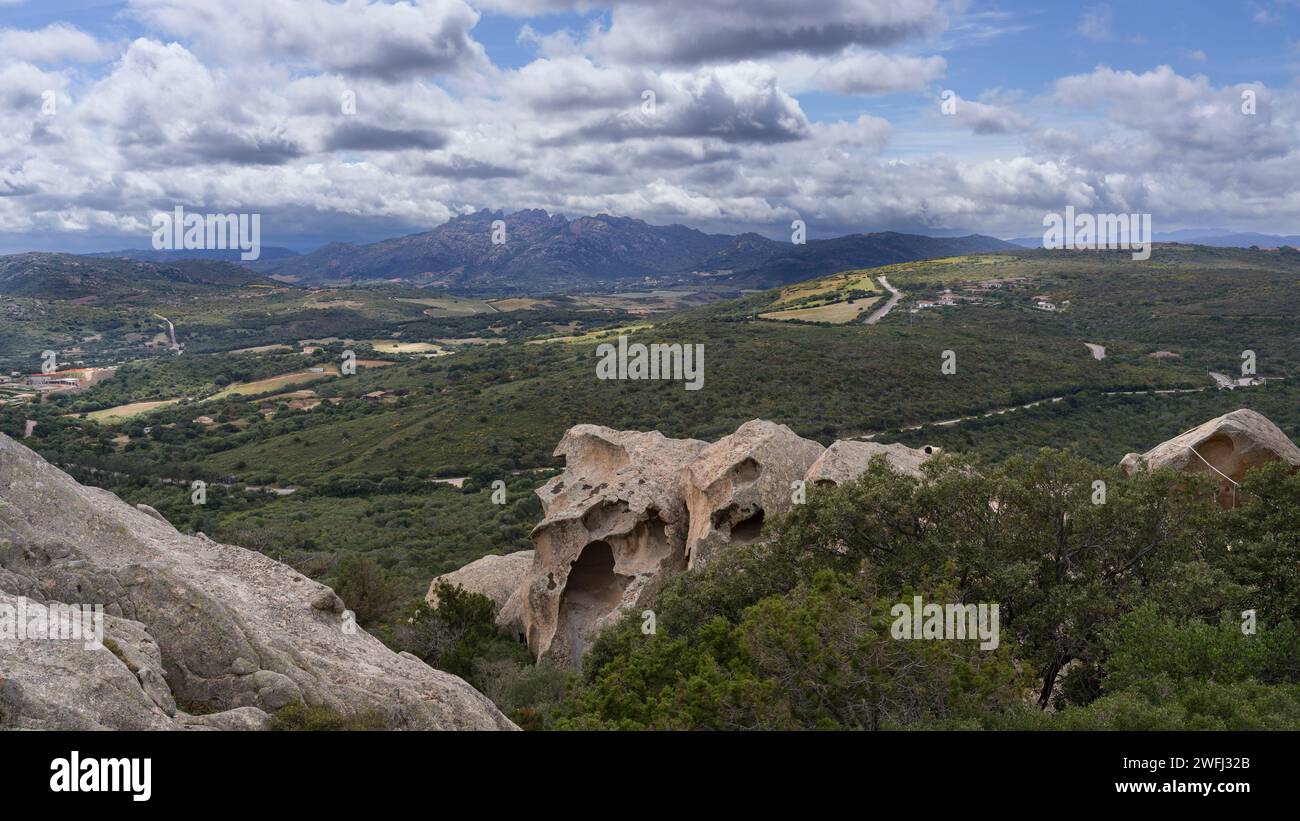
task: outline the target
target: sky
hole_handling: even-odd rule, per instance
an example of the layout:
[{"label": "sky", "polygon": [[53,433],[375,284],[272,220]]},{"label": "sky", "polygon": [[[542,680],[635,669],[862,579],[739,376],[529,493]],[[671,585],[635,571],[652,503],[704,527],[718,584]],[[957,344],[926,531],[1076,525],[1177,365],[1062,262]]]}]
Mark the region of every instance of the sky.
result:
[{"label": "sky", "polygon": [[199,0],[0,0],[0,253],[34,250],[87,251],[149,246],[152,214],[165,210],[261,214],[263,244],[306,250],[331,241],[364,242],[421,231],[474,210],[540,208],[570,216],[606,213],[711,231],[787,237],[796,218],[812,238],[879,230],[1038,236],[1048,212],[1151,213],[1156,233],[1199,227],[1300,234],[1300,0],[1142,0],[1095,2],[999,0]]}]

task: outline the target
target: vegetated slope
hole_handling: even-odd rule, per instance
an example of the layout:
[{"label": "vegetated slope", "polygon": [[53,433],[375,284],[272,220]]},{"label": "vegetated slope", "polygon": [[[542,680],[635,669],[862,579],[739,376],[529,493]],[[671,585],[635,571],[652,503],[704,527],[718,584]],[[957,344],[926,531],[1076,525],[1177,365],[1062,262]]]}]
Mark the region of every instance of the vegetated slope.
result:
[{"label": "vegetated slope", "polygon": [[[667,316],[638,319],[632,341],[704,344],[705,388],[686,392],[681,382],[596,380],[596,339],[525,345],[521,339],[314,383],[321,405],[310,412],[294,412],[279,402],[238,399],[164,409],[111,428],[60,415],[99,406],[95,397],[120,401],[175,397],[176,391],[137,396],[139,386],[175,387],[181,377],[206,381],[189,355],[141,365],[75,399],[0,411],[0,430],[21,437],[26,418],[40,422],[29,444],[61,464],[90,464],[128,474],[114,489],[138,484],[131,499],[162,507],[176,522],[244,544],[229,534],[273,529],[298,566],[322,568],[361,545],[415,590],[423,579],[494,549],[514,549],[535,518],[515,506],[528,496],[530,469],[558,465],[551,452],[566,428],[584,422],[713,440],[755,417],[770,419],[823,442],[869,432],[998,460],[1046,445],[1064,446],[1105,465],[1235,407],[1250,406],[1265,413],[1293,438],[1300,435],[1300,352],[1292,318],[1300,313],[1299,258],[1275,252],[1163,247],[1145,264],[1123,254],[1016,252],[905,263],[876,270],[908,296],[880,325],[818,325],[758,320],[780,293],[776,289]],[[231,477],[256,485],[299,486],[299,493],[279,498],[212,492],[207,507],[194,511],[182,485],[156,486],[158,477]],[[477,517],[486,503],[422,481],[433,476],[472,477],[480,488],[501,477],[510,485],[509,503],[492,522]],[[912,311],[919,298],[997,277],[1024,277],[1024,284],[1004,286],[984,304]],[[1216,390],[1206,371],[1234,372],[1244,349],[1256,351],[1260,375],[1278,380],[1232,392]],[[958,425],[901,429],[1059,396],[1063,401]],[[411,324],[400,339],[413,342],[445,335],[445,329]],[[1032,307],[1040,294],[1071,305],[1049,313]],[[1203,388],[1204,392],[1106,396],[1118,392]],[[957,372],[946,376],[939,367],[945,350],[956,353]],[[341,342],[319,352],[320,364],[337,362]],[[338,523],[360,512],[368,524],[352,530]],[[1084,341],[1106,346],[1106,359],[1094,360]],[[344,498],[347,512],[327,517],[332,499]],[[220,367],[249,367],[250,362],[217,357]],[[262,354],[257,367],[269,367],[285,354]],[[360,399],[373,390],[389,392],[381,402]],[[279,412],[267,419],[258,411],[270,405]],[[474,316],[435,320],[468,323]],[[202,414],[217,424],[194,422]]]},{"label": "vegetated slope", "polygon": [[139,261],[166,263],[192,259],[221,261],[252,268],[256,262],[274,262],[297,256],[298,252],[286,248],[274,246],[262,246],[257,260],[246,261],[242,259],[243,251],[236,249],[187,249],[165,250],[143,249],[124,249],[113,251],[89,253],[83,256],[104,259],[129,259]]},{"label": "vegetated slope", "polygon": [[159,300],[166,295],[199,292],[215,288],[230,289],[259,285],[281,287],[283,285],[242,267],[223,262],[204,260],[179,260],[167,263],[155,263],[121,259],[101,259],[68,254],[46,253],[26,253],[0,257],[0,295],[56,300],[93,299],[98,301],[123,300],[136,301]]},{"label": "vegetated slope", "polygon": [[992,237],[977,235],[958,237],[933,237],[892,232],[867,234],[857,234],[826,240],[811,240],[802,245],[784,244],[778,246],[778,252],[759,264],[736,272],[727,280],[748,287],[769,287],[791,283],[848,269],[869,268],[911,261],[1015,249],[1014,245]]},{"label": "vegetated slope", "polygon": [[[1259,468],[1246,476],[1247,501],[1235,510],[1220,510],[1198,480],[1167,471],[1131,476],[1060,451],[1047,450],[991,467],[944,456],[930,465],[927,482],[877,468],[838,488],[811,488],[806,503],[768,524],[769,544],[733,547],[709,566],[670,578],[644,606],[656,614],[657,631],[647,637],[635,610],[599,635],[584,662],[582,679],[557,710],[557,727],[573,729],[1300,729],[1296,576],[1300,530],[1300,477],[1281,463]],[[909,608],[918,596],[927,603],[977,602],[1000,609],[996,647],[973,640],[913,641],[899,632],[897,604]],[[1095,504],[1092,487],[1100,476],[1109,486],[1105,505]],[[1260,613],[1255,630],[1243,631],[1241,612]]]},{"label": "vegetated slope", "polygon": [[[433,230],[364,246],[336,243],[281,263],[258,263],[255,268],[299,281],[371,280],[397,278],[471,289],[541,292],[629,284],[648,276],[686,278],[705,273],[727,275],[745,287],[788,282],[838,270],[962,253],[1001,250],[1012,246],[990,237],[937,238],[895,233],[860,234],[829,240],[814,240],[799,246],[749,233],[736,236],[706,233],[679,225],[654,226],[637,219],[599,215],[571,220],[539,210],[512,213],[485,211],[456,218]],[[505,242],[493,242],[493,223],[500,219],[505,225]]]},{"label": "vegetated slope", "polygon": [[[589,422],[702,438],[719,435],[756,416],[787,424],[803,435],[823,439],[906,427],[1080,392],[1212,388],[1207,371],[1233,372],[1240,368],[1242,350],[1256,350],[1261,376],[1286,379],[1300,373],[1300,352],[1289,317],[1300,309],[1293,287],[1298,265],[1289,258],[1260,252],[1195,249],[1158,255],[1152,263],[1136,263],[1123,254],[1055,254],[1036,252],[890,267],[889,280],[911,295],[949,283],[1010,273],[1030,278],[1023,290],[988,303],[910,313],[908,300],[879,325],[816,326],[758,321],[752,316],[774,299],[769,293],[695,309],[633,334],[633,340],[699,343],[705,345],[705,389],[685,392],[680,382],[597,381],[594,342],[500,347],[407,367],[422,382],[401,405],[346,421],[347,447],[325,447],[336,435],[305,444],[259,438],[219,456],[220,463],[274,464],[311,471],[386,470],[411,459],[463,466],[492,461],[518,468],[550,463],[550,448],[569,424]],[[1030,299],[1041,291],[1072,304],[1061,312],[1036,311]],[[956,354],[957,372],[946,376],[939,368],[945,349]],[[1095,361],[1083,342],[1106,345],[1107,359]],[[1153,358],[1156,351],[1176,352],[1177,358]],[[396,381],[396,369],[375,379]],[[1123,434],[1121,417],[1109,421]],[[1168,402],[1190,401],[1170,394]]]}]

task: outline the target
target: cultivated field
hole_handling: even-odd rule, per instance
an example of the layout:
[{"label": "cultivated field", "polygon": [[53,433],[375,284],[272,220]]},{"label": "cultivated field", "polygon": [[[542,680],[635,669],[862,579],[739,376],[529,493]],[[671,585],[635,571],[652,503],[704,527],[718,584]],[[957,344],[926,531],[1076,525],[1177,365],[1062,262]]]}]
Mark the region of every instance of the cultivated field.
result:
[{"label": "cultivated field", "polygon": [[430,353],[440,355],[450,353],[435,343],[417,342],[402,342],[394,340],[379,340],[362,340],[371,346],[374,350],[381,353],[404,354]]},{"label": "cultivated field", "polygon": [[301,371],[249,382],[231,385],[207,399],[217,400],[233,396],[243,396],[260,394],[298,384],[308,383],[329,377],[340,375],[337,366],[325,366],[321,372]]},{"label": "cultivated field", "polygon": [[160,408],[178,404],[179,399],[137,402],[88,413],[86,418],[97,423],[108,424],[124,421]]},{"label": "cultivated field", "polygon": [[870,309],[879,299],[878,297],[859,299],[852,302],[839,302],[807,308],[800,308],[759,314],[759,318],[777,321],[786,321],[799,320],[811,322],[823,322],[835,324],[844,324],[855,320],[866,310]]},{"label": "cultivated field", "polygon": [[840,299],[850,291],[856,290],[869,292],[878,290],[872,278],[872,272],[863,270],[853,270],[839,273],[833,276],[794,285],[782,290],[780,298],[773,304],[778,306],[814,297],[824,297]]}]

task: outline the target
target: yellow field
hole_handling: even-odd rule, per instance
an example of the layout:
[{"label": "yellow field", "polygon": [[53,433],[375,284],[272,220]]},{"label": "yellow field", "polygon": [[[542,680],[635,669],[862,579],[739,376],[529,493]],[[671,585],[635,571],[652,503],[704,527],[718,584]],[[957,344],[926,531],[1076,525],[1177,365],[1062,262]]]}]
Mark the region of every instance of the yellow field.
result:
[{"label": "yellow field", "polygon": [[377,352],[398,354],[409,353],[430,353],[441,354],[445,352],[443,348],[437,344],[424,342],[402,342],[395,340],[362,340]]},{"label": "yellow field", "polygon": [[603,338],[616,337],[621,334],[626,334],[654,327],[651,323],[644,323],[615,328],[601,328],[579,335],[556,337],[528,340],[528,344],[565,343],[574,343],[592,341]]},{"label": "yellow field", "polygon": [[970,256],[958,256],[892,264],[873,269],[875,276],[885,276],[896,287],[914,282],[917,276],[927,283],[939,282],[945,284],[1006,276],[1037,276],[1036,271],[1024,258],[998,254],[985,254]]},{"label": "yellow field", "polygon": [[870,308],[879,300],[878,296],[867,299],[858,299],[852,303],[840,302],[809,308],[793,309],[759,314],[760,319],[780,321],[800,320],[814,322],[823,322],[835,324],[843,324],[854,320],[864,311]]},{"label": "yellow field", "polygon": [[311,300],[303,302],[302,307],[306,309],[323,309],[346,308],[359,308],[363,307],[363,303],[354,300],[342,299],[329,301],[319,301]]},{"label": "yellow field", "polygon": [[782,291],[780,298],[774,305],[781,305],[805,298],[825,295],[831,297],[836,297],[851,290],[856,290],[872,292],[878,290],[869,271],[859,269],[847,271],[828,277],[789,287]]},{"label": "yellow field", "polygon": [[86,418],[97,423],[106,424],[123,421],[149,412],[159,408],[173,405],[179,403],[179,399],[165,400],[132,403],[88,413]]},{"label": "yellow field", "polygon": [[314,373],[310,371],[301,371],[249,382],[234,384],[211,396],[207,399],[221,399],[233,396],[255,395],[287,387],[290,385],[306,383],[333,376],[338,376],[339,372],[336,366],[325,366],[322,373]]},{"label": "yellow field", "polygon": [[488,304],[497,311],[506,312],[534,309],[540,307],[546,307],[552,305],[548,301],[525,297],[519,297],[515,298],[509,298],[490,301]]},{"label": "yellow field", "polygon": [[230,351],[231,354],[250,354],[263,353],[275,351],[291,351],[295,349],[291,346],[286,344],[270,344],[266,345],[239,349]]},{"label": "yellow field", "polygon": [[436,341],[448,345],[494,345],[507,344],[508,340],[500,338],[468,337],[462,338],[441,338]]}]

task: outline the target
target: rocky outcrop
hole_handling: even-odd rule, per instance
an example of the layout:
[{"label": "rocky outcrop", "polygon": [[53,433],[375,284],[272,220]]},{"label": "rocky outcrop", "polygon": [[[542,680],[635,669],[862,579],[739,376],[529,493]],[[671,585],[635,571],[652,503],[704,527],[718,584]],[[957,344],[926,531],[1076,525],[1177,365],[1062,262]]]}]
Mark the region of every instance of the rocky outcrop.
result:
[{"label": "rocky outcrop", "polygon": [[706,445],[702,441],[669,439],[658,433],[623,432],[592,425],[580,425],[568,430],[554,453],[567,461],[565,470],[538,490],[545,516],[532,532],[536,555],[523,590],[523,621],[526,640],[535,656],[564,664],[577,664],[591,635],[623,609],[636,606],[649,594],[658,579],[686,568],[687,512],[679,491],[682,471]]},{"label": "rocky outcrop", "polygon": [[[790,511],[799,481],[838,484],[862,474],[879,453],[898,469],[914,476],[933,450],[862,442],[838,442],[829,449],[796,435],[786,426],[754,419],[715,443],[670,439],[657,432],[620,431],[593,425],[577,425],[565,434],[554,454],[565,458],[565,470],[538,490],[545,517],[531,532],[536,552],[526,566],[524,553],[482,559],[443,577],[491,597],[500,605],[498,624],[512,628],[518,623],[533,655],[561,664],[577,665],[595,632],[627,610],[644,604],[666,576],[707,564],[728,546],[758,543],[766,520]],[[516,573],[523,573],[523,581],[511,589]]]},{"label": "rocky outcrop", "polygon": [[0,592],[0,721],[0,727],[7,729],[123,730],[181,729],[175,702],[164,682],[161,654],[140,622],[104,615],[102,642],[98,647],[76,638],[51,640],[46,629],[54,608],[41,601]]},{"label": "rocky outcrop", "polygon": [[513,727],[487,699],[459,679],[394,652],[356,626],[333,591],[256,552],[180,534],[156,513],[137,510],[106,491],[82,486],[12,439],[0,434],[0,611],[23,597],[45,608],[60,603],[104,606],[104,645],[90,648],[80,641],[0,638],[0,727],[151,729],[174,728],[224,729],[264,727],[267,715],[294,701],[327,706],[346,714],[379,710],[390,727],[418,729],[507,729]]},{"label": "rocky outcrop", "polygon": [[809,469],[804,479],[808,484],[837,486],[857,478],[867,471],[873,458],[883,456],[893,468],[902,473],[919,478],[922,474],[921,467],[938,449],[929,446],[917,449],[900,444],[882,444],[865,441],[847,441],[841,440],[830,445]]},{"label": "rocky outcrop", "polygon": [[440,583],[445,582],[488,597],[498,606],[497,624],[505,629],[523,633],[523,584],[534,562],[535,550],[525,550],[501,556],[485,556],[453,572],[436,577],[431,583],[425,600],[434,608],[438,604],[436,590]]},{"label": "rocky outcrop", "polygon": [[689,466],[683,478],[682,490],[689,513],[690,526],[686,547],[689,567],[694,568],[709,563],[726,545],[758,542],[766,518],[786,513],[793,504],[794,483],[803,479],[825,449],[822,445],[798,436],[785,426],[762,420],[754,420],[744,424],[734,433],[704,448]]},{"label": "rocky outcrop", "polygon": [[1294,467],[1300,467],[1300,449],[1275,425],[1263,415],[1249,409],[1240,409],[1214,419],[1163,443],[1143,454],[1129,453],[1120,461],[1124,473],[1131,475],[1141,470],[1166,468],[1208,474],[1220,484],[1219,503],[1227,505],[1233,504],[1235,484],[1240,482],[1249,470],[1271,462],[1282,461]]}]

